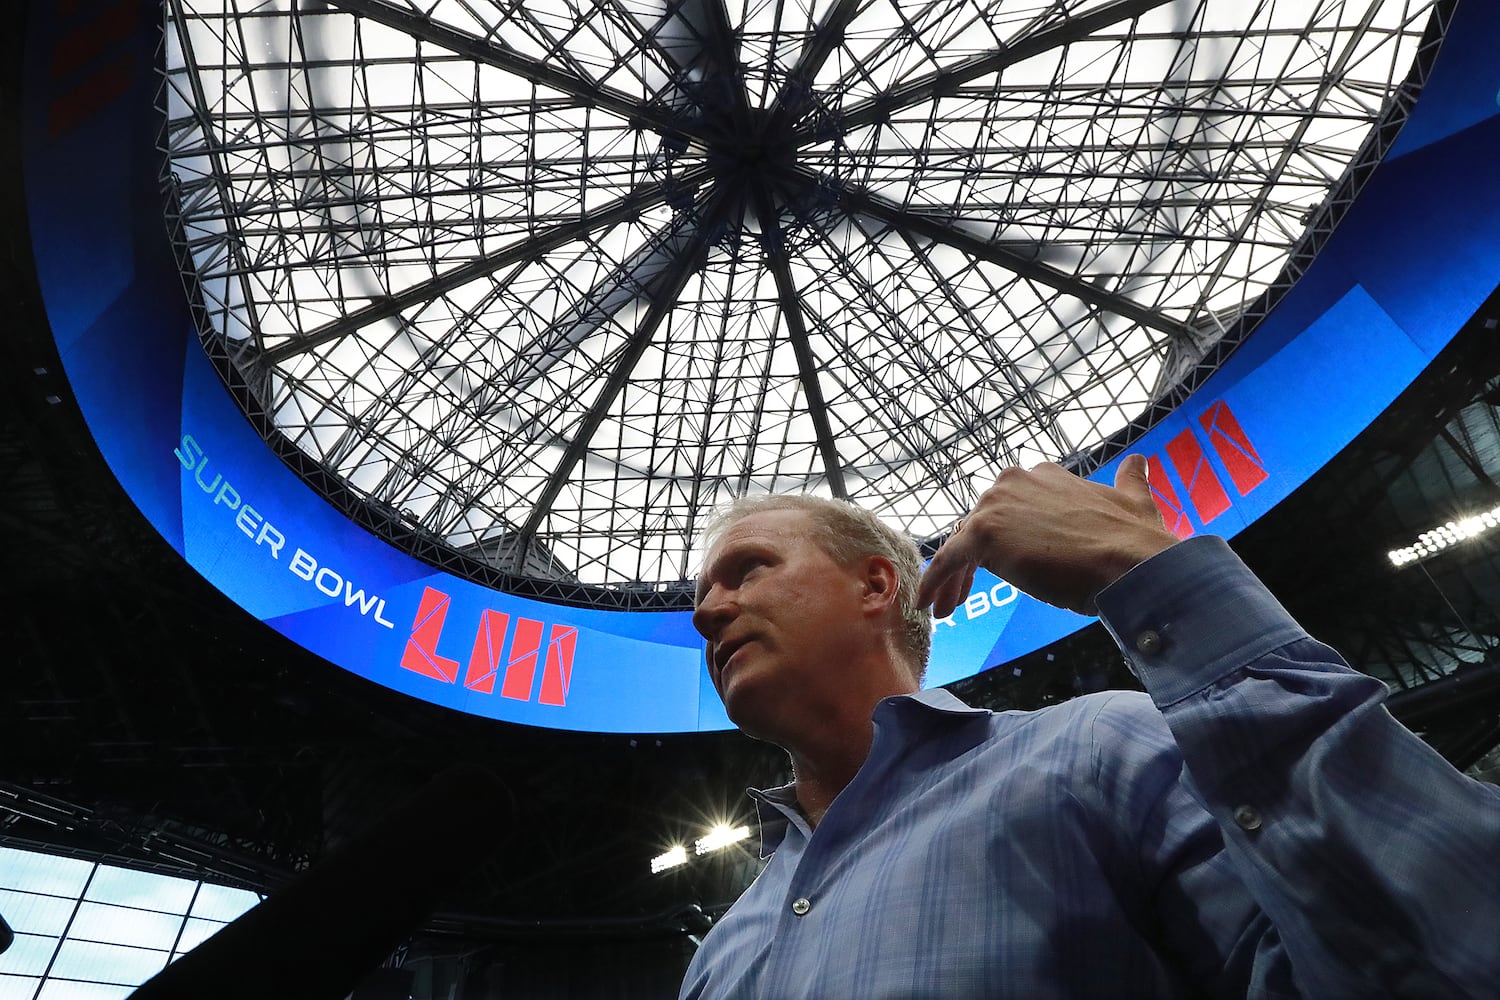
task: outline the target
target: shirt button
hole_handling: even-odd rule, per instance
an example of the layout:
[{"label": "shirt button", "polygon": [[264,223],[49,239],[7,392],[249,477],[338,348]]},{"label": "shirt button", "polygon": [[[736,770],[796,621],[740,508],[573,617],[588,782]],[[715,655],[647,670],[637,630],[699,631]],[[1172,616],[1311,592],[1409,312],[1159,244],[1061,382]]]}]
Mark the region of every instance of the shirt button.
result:
[{"label": "shirt button", "polygon": [[797,898],[791,905],[792,912],[799,916],[805,915],[810,909],[810,901],[805,898]]},{"label": "shirt button", "polygon": [[1139,653],[1150,655],[1157,653],[1162,647],[1162,638],[1157,631],[1148,629],[1142,632],[1137,636],[1135,646]]},{"label": "shirt button", "polygon": [[1241,805],[1234,810],[1234,821],[1244,830],[1253,832],[1262,826],[1262,818],[1258,810],[1248,805]]}]

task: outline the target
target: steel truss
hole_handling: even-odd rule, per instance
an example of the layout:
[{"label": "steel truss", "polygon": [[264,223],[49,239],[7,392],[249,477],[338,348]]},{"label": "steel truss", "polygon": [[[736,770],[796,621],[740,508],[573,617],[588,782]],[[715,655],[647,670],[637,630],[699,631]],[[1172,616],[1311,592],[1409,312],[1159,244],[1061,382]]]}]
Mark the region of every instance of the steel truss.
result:
[{"label": "steel truss", "polygon": [[328,4],[167,0],[162,63],[164,201],[205,346],[249,417],[294,469],[356,520],[434,564],[500,588],[559,601],[629,608],[684,607],[700,510],[750,491],[803,490],[851,498],[926,540],[942,534],[998,466],[1055,460],[1092,472],[1171,410],[1227,357],[1306,269],[1391,143],[1422,87],[1453,10],[1453,0],[1239,4],[1236,0],[1079,0],[1028,7],[957,0],[747,4],[729,0],[502,5],[444,0],[333,0]]},{"label": "steel truss", "polygon": [[38,850],[52,854],[73,854],[100,863],[123,863],[135,869],[195,879],[209,879],[266,894],[309,863],[307,858],[297,858],[284,868],[248,852],[221,834],[200,830],[189,832],[172,829],[173,824],[134,816],[116,815],[47,795],[22,785],[0,782],[0,844],[20,849]]}]

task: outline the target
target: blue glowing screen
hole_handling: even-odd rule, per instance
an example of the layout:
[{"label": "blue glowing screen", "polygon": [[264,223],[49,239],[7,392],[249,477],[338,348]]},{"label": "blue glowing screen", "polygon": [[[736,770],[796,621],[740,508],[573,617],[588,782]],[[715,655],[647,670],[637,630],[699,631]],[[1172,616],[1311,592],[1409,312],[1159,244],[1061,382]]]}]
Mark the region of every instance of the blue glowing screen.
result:
[{"label": "blue glowing screen", "polygon": [[[487,717],[536,726],[607,732],[669,732],[728,729],[686,613],[582,610],[504,594],[426,566],[347,520],[279,461],[244,418],[199,346],[164,226],[157,176],[154,50],[160,8],[142,0],[133,30],[116,34],[100,59],[58,74],[54,54],[109,17],[117,27],[119,5],[84,0],[70,5],[32,5],[26,54],[24,146],[27,201],[39,281],[66,373],[101,452],[135,503],[166,540],[203,576],[259,620],[336,665],[416,698]],[[1310,269],[1246,342],[1188,401],[1131,449],[1149,456],[1157,502],[1174,531],[1232,536],[1280,501],[1337,453],[1407,386],[1495,288],[1500,270],[1500,189],[1492,175],[1500,156],[1500,7],[1461,3],[1428,85],[1397,142]],[[1087,620],[1031,600],[1000,580],[986,578],[952,617],[936,624],[930,684],[968,676],[1068,635]],[[1114,462],[1094,477],[1112,482]]]}]

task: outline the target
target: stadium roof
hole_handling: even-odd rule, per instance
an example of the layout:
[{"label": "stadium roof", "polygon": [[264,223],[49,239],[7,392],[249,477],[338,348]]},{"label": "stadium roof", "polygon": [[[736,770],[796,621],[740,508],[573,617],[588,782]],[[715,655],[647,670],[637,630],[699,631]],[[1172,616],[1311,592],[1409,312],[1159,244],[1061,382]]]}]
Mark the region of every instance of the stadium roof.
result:
[{"label": "stadium roof", "polygon": [[617,602],[620,591],[681,593],[703,509],[749,491],[805,491],[854,499],[923,539],[945,532],[999,467],[1053,460],[1084,468],[1137,433],[1246,335],[1266,298],[1293,279],[1310,230],[1327,229],[1361,167],[1378,161],[1421,80],[1414,62],[1432,7],[1419,0],[1069,0],[993,3],[953,0],[490,2],[486,0],[167,0],[164,105],[178,248],[204,310],[204,336],[269,438],[412,537],[519,580],[564,582],[574,599]]}]

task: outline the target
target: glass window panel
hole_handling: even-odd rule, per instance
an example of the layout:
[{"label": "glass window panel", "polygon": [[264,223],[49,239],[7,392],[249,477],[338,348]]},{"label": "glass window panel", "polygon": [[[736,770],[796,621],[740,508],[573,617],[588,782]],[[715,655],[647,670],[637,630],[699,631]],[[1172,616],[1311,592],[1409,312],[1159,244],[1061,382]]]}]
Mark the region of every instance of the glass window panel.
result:
[{"label": "glass window panel", "polygon": [[181,914],[186,912],[193,896],[195,882],[189,879],[136,871],[102,864],[89,887],[86,898],[93,901],[118,904]]},{"label": "glass window panel", "polygon": [[30,975],[41,975],[45,972],[57,945],[58,938],[17,933],[11,947],[0,955],[0,973],[25,976]]},{"label": "glass window panel", "polygon": [[17,889],[62,896],[76,897],[82,892],[93,864],[87,861],[0,847],[0,888]]},{"label": "glass window panel", "polygon": [[192,950],[219,930],[226,925],[222,922],[193,918],[188,918],[178,948],[179,954]]},{"label": "glass window panel", "polygon": [[69,934],[71,938],[167,950],[171,949],[183,921],[181,916],[99,903],[84,902],[81,906]]},{"label": "glass window panel", "polygon": [[261,898],[253,891],[222,886],[203,884],[191,910],[191,916],[223,921],[233,920],[257,904]]},{"label": "glass window panel", "polygon": [[14,931],[41,934],[61,935],[75,906],[75,900],[10,890],[0,890],[0,915]]},{"label": "glass window panel", "polygon": [[[162,968],[175,941],[174,957],[192,949],[258,902],[261,897],[253,891],[214,885],[56,856],[4,848],[0,852],[9,881],[44,887],[42,892],[0,887],[0,912],[16,932],[16,943],[0,957],[0,1000],[34,1000],[38,984],[43,984],[42,998],[122,998]],[[195,916],[185,922],[181,914],[191,905]],[[59,949],[58,936],[66,927],[69,933]],[[78,901],[87,884],[87,901]],[[42,978],[51,963],[50,977]]]},{"label": "glass window panel", "polygon": [[37,1000],[122,1000],[130,995],[136,984],[128,985],[110,985],[95,983],[50,979],[43,987]]},{"label": "glass window panel", "polygon": [[161,969],[166,964],[167,954],[161,951],[69,940],[64,940],[51,973],[53,977],[121,984],[138,985]]},{"label": "glass window panel", "polygon": [[0,974],[0,1000],[32,1000],[35,994],[37,984],[41,982],[40,977],[24,977],[5,974]]}]

